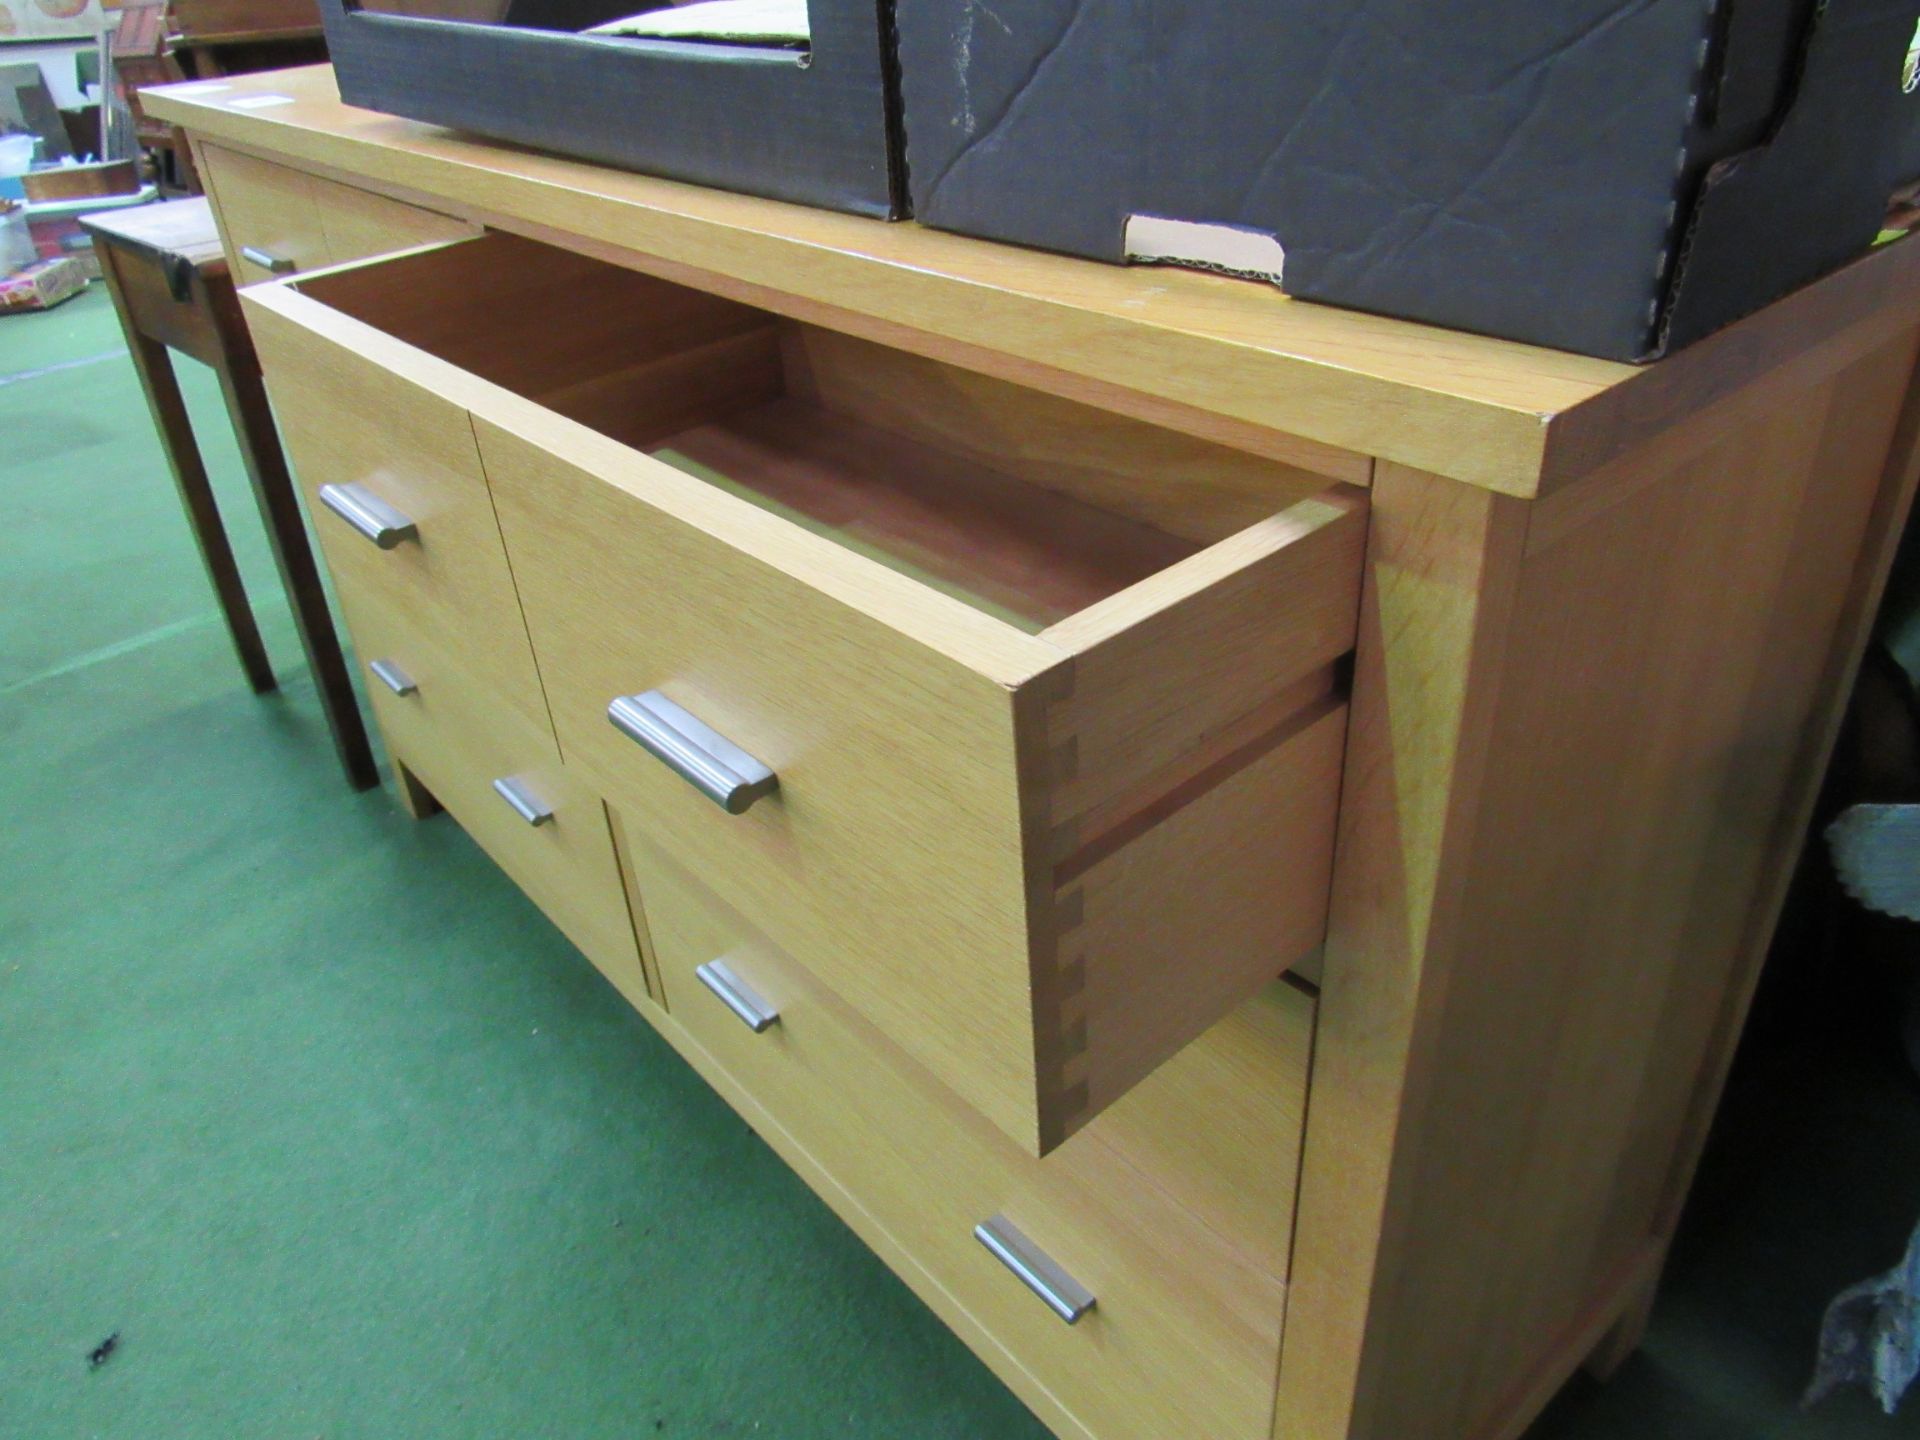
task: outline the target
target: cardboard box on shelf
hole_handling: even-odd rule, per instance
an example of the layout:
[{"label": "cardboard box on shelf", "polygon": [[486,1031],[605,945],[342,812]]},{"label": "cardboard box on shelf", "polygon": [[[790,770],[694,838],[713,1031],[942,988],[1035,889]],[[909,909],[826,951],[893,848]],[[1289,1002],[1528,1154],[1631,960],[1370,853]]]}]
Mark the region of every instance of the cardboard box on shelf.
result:
[{"label": "cardboard box on shelf", "polygon": [[913,213],[932,226],[1116,261],[1181,263],[1266,277],[1291,295],[1625,360],[1645,360],[1698,338],[1863,252],[1876,237],[1891,191],[1920,174],[1920,0],[1468,0],[1446,5],[1427,0],[1037,0],[1015,7],[895,0]]},{"label": "cardboard box on shelf", "polygon": [[[891,70],[890,0],[736,0],[684,8],[691,21],[658,0],[319,0],[341,96],[348,103],[615,166],[742,192],[886,218],[905,213]],[[581,33],[608,24],[621,33]]]}]

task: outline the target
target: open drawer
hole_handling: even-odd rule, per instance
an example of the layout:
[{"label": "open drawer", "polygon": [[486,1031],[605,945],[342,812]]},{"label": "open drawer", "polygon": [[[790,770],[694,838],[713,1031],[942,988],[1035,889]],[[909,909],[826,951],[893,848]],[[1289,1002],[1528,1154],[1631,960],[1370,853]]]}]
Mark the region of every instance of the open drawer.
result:
[{"label": "open drawer", "polygon": [[512,237],[492,236],[249,291],[252,308],[331,347],[331,366],[392,371],[468,410],[560,746],[647,835],[942,1081],[1032,1152],[1045,1153],[1322,940],[1344,730],[1339,658],[1353,645],[1364,533],[1364,494],[1326,478]]}]

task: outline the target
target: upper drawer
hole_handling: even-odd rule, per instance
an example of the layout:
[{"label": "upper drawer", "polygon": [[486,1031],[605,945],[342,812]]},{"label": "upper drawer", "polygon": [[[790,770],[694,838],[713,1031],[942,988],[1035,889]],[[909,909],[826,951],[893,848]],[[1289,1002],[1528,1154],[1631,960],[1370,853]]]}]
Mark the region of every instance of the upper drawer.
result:
[{"label": "upper drawer", "polygon": [[439,375],[415,373],[426,358],[344,315],[312,307],[286,316],[283,305],[298,298],[266,286],[243,292],[243,302],[283,436],[335,582],[360,615],[394,614],[447,650],[553,747],[551,723],[466,408],[441,394]]},{"label": "upper drawer", "polygon": [[200,152],[206,185],[213,196],[237,279],[243,284],[432,243],[470,237],[479,232],[471,224],[220,146],[203,145]]},{"label": "upper drawer", "polygon": [[[1353,644],[1364,525],[1362,493],[1302,472],[522,241],[495,237],[270,289],[255,304],[286,322],[349,339],[361,365],[425,384],[470,410],[561,744],[648,833],[938,1077],[1030,1150],[1048,1150],[1321,940],[1345,720],[1335,662]],[[538,294],[487,292],[483,275],[538,276]]]}]

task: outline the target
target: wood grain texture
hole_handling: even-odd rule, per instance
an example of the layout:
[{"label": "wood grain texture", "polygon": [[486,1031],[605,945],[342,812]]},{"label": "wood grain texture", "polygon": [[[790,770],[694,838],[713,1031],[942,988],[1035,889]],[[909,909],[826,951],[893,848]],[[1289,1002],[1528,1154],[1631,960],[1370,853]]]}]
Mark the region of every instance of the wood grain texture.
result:
[{"label": "wood grain texture", "polygon": [[[1025,757],[1059,735],[1038,719],[1072,657],[742,501],[526,405],[495,403],[477,430],[566,758],[590,770],[648,834],[671,836],[680,856],[871,1021],[1029,1148],[1047,1150],[1130,1083],[1317,940],[1325,909],[1320,870],[1339,749],[1297,737],[1277,774],[1285,800],[1185,827],[1156,813],[1152,864],[1130,867],[1128,905],[1159,905],[1159,924],[1131,935],[1100,917],[1097,963],[1115,978],[1085,997],[1142,1007],[1108,1057],[1088,1056],[1092,1089],[1067,1068],[1081,1033],[1058,982],[1060,901],[1050,893],[1056,809]],[[780,774],[781,792],[744,815],[728,817],[606,722],[615,696],[660,689]],[[1280,840],[1297,865],[1257,923],[1239,927],[1193,965],[1209,890],[1181,878],[1225,849]],[[1209,573],[1228,595],[1219,620],[1256,606],[1315,610],[1335,581],[1313,566],[1239,586],[1240,567],[1260,566],[1270,546]],[[1172,732],[1134,737],[1150,775],[1201,740]],[[1152,970],[1190,979],[1186,1007],[1146,1005],[1142,977]],[[607,614],[647,615],[646,625],[609,637]],[[1148,647],[1139,653],[1142,685],[1161,662]]]},{"label": "wood grain texture", "polygon": [[[703,277],[707,288],[1079,400],[1094,400],[1144,420],[1265,452],[1341,479],[1365,481],[1365,454],[1379,453],[1445,470],[1451,465],[1511,485],[1530,484],[1546,444],[1541,415],[1565,409],[1629,375],[1627,367],[1296,302],[1244,282],[1171,269],[1107,266],[712,191],[499,148],[339,105],[329,71],[284,71],[213,96],[147,91],[150,109],[206,138],[270,151],[302,166],[356,176],[506,230],[599,243],[660,274]],[[296,102],[249,113],[230,103],[260,89],[293,95]]]},{"label": "wood grain texture", "polygon": [[[859,576],[830,595],[788,571],[859,558],[622,447],[610,466],[589,447],[565,444],[591,471],[562,460],[526,433],[557,443],[537,412],[506,430],[499,409],[477,428],[566,760],[587,770],[626,813],[630,835],[672,845],[681,861],[778,934],[817,974],[1007,1129],[1038,1143],[1028,982],[1028,923],[1009,678],[923,646],[854,603]],[[779,774],[782,791],[741,816],[727,815],[607,722],[614,697],[659,689]],[[981,634],[1000,658],[1040,675],[1061,659],[1056,652],[944,596],[905,596]],[[645,616],[645,623],[608,633],[608,614]],[[912,582],[872,565],[878,589]]]},{"label": "wood grain texture", "polygon": [[1048,742],[1059,756],[1053,815],[1057,824],[1139,786],[1154,772],[1353,649],[1366,527],[1364,494],[1337,485],[1314,497],[1297,501],[1249,528],[1047,629],[1040,638],[1073,655],[1072,687],[1047,714]]},{"label": "wood grain texture", "polygon": [[[1668,1048],[1705,1036],[1701,1065],[1690,1078],[1681,1066],[1666,1067],[1653,1103],[1668,1104],[1679,1089],[1687,1092],[1683,1121],[1665,1164],[1652,1147],[1637,1151],[1623,1173],[1633,1178],[1622,1208],[1641,1205],[1657,1184],[1654,1233],[1661,1258],[1674,1235],[1775,929],[1892,560],[1907,524],[1920,474],[1920,390],[1913,367],[1915,337],[1909,333],[1856,363],[1837,378],[1815,466],[1854,476],[1873,466],[1880,450],[1882,406],[1898,404],[1898,417],[1864,521],[1863,537],[1849,558],[1850,518],[1843,510],[1834,525],[1809,521],[1781,585],[1781,602],[1767,646],[1770,672],[1789,685],[1810,687],[1814,701],[1798,734],[1773,733],[1772,744],[1792,747],[1789,777],[1771,832],[1757,839],[1759,873],[1732,956],[1728,982],[1716,996],[1698,995],[1692,1005],[1672,1007],[1655,1044]],[[1836,615],[1821,588],[1834,567],[1851,564],[1853,571]],[[1638,1338],[1646,1320],[1644,1303],[1609,1342],[1613,1355]],[[1817,617],[1833,614],[1830,631],[1798,620],[1804,605]],[[1824,505],[1827,499],[1815,488],[1808,504]],[[1851,506],[1866,501],[1857,490],[1846,497]]]},{"label": "wood grain texture", "polygon": [[194,149],[199,172],[216,206],[231,272],[240,285],[273,278],[272,272],[243,255],[248,247],[292,264],[296,272],[323,268],[334,261],[313,196],[316,179],[296,169],[224,146],[197,140]]},{"label": "wood grain texture", "polygon": [[[253,149],[500,228],[552,240],[774,310],[1361,484],[1371,455],[1524,497],[1565,486],[1825,340],[1857,329],[1864,318],[1920,318],[1920,246],[1886,246],[1793,297],[1658,365],[1637,368],[1291,300],[1245,282],[1162,267],[1117,267],[707,190],[500,147],[340,105],[330,71],[320,68],[235,78],[231,92],[197,96],[160,87],[143,93],[152,113],[226,145]],[[232,101],[263,90],[292,95],[295,103],[254,111],[232,109]],[[1860,353],[1830,354],[1833,369]]]},{"label": "wood grain texture", "polygon": [[[417,693],[401,698],[375,680],[366,687],[390,752],[632,1004],[646,1001],[649,989],[603,802],[562,766],[552,752],[551,736],[529,728],[433,640],[387,611],[365,606],[348,593],[343,604],[361,656],[394,660],[418,685]],[[521,818],[492,787],[497,778],[517,779],[552,809],[553,818],[537,828]]]},{"label": "wood grain texture", "polygon": [[664,1012],[666,1004],[657,955],[648,926],[645,909],[625,835],[613,811],[603,803],[629,918],[635,933],[646,998],[658,1010]]},{"label": "wood grain texture", "polygon": [[[1115,1113],[1041,1163],[1024,1155],[810,980],[805,971],[649,845],[634,845],[674,1017],[707,1067],[720,1066],[764,1105],[787,1143],[805,1150],[932,1283],[921,1291],[950,1321],[964,1315],[1008,1358],[1015,1386],[1037,1388],[1076,1425],[1102,1437],[1248,1436],[1266,1424],[1284,1292],[1280,1278],[1255,1267],[1273,1255],[1273,1217],[1290,1209],[1291,1155],[1296,1154],[1313,1004],[1299,992],[1275,986],[1209,1032],[1190,1061],[1142,1086]],[[996,1214],[1004,1214],[1098,1295],[1098,1307],[1075,1327],[1065,1327],[971,1237],[972,1226]],[[697,982],[694,966],[720,956],[782,1014],[778,1026],[754,1036]],[[1253,1177],[1261,1203],[1251,1208],[1233,1186],[1248,1171],[1237,1156],[1216,1168],[1211,1150],[1190,1140],[1197,1120],[1230,1115],[1254,1153],[1275,1157]]]},{"label": "wood grain texture", "polygon": [[[432,389],[439,376],[415,364],[426,358],[292,290],[268,285],[243,293],[249,325],[269,373],[276,412],[336,585],[367,606],[388,608],[436,635],[534,730],[552,733],[547,707],[467,411]],[[361,485],[417,523],[419,536],[390,550],[379,550],[316,500],[317,489],[329,483]]]},{"label": "wood grain texture", "polygon": [[477,236],[479,225],[313,175],[232,148],[202,143],[195,150],[201,176],[218,209],[228,262],[238,282],[245,285],[274,277],[270,272],[241,253],[248,246],[291,263],[297,273],[422,245]]},{"label": "wood grain texture", "polygon": [[309,178],[310,192],[332,261],[340,263],[424,245],[475,237],[481,233],[480,225],[315,176]]},{"label": "wood grain texture", "polygon": [[1322,943],[1347,716],[1344,706],[1328,704],[1255,758],[1229,757],[1219,778],[1201,777],[1197,793],[1176,793],[1167,815],[1060,886],[1057,964],[1067,976],[1060,1029],[1081,1045],[1064,1057],[1063,1093],[1085,1093],[1083,1115],[1096,1116],[1229,1010],[1266,986],[1289,964]]},{"label": "wood grain texture", "polygon": [[[649,392],[679,347],[696,357],[762,331],[740,308],[563,253],[542,282],[608,296],[607,313],[560,340],[527,332],[529,312],[500,312],[479,282],[503,260],[541,260],[525,241],[490,238],[327,271],[248,296],[281,387],[286,423],[310,483],[361,483],[420,525],[420,541],[379,552],[324,513],[318,518],[337,572],[363,603],[418,617],[536,727],[551,713],[564,753],[686,849],[695,864],[840,991],[1027,1146],[1050,1148],[1215,1018],[1318,941],[1324,917],[1323,863],[1338,749],[1296,737],[1272,805],[1211,810],[1213,822],[1171,823],[1175,805],[1201,800],[1188,775],[1152,794],[1153,779],[1344,651],[1357,579],[1359,503],[1349,495],[1296,502],[1276,518],[1181,561],[1190,543],[879,431],[863,442],[887,463],[864,480],[843,434],[828,454],[796,422],[750,430],[753,464],[689,435],[681,443],[791,509],[838,511],[851,484],[869,529],[874,486],[903,486],[923,511],[881,538],[923,557],[959,559],[962,578],[1013,586],[1057,562],[1091,603],[1064,624],[1072,648],[1047,643],[743,497],[639,453],[537,402],[599,385],[583,354]],[[1114,1046],[1068,1074],[1087,1032],[1060,992],[1056,855],[1059,788],[1074,805],[1136,793],[1131,826],[1155,863],[1128,865],[1126,908],[1158,895],[1166,912],[1134,934],[1099,917],[1094,965],[1112,979],[1079,997],[1142,1010],[1111,1024]],[[605,720],[612,699],[659,689],[779,772],[782,790],[748,815],[725,818]],[[1280,834],[1294,865],[1256,924],[1238,925],[1173,1007],[1142,998],[1187,968],[1206,888],[1181,883],[1182,868]],[[1072,724],[1088,736],[1077,792],[1049,769]],[[951,958],[929,971],[906,964],[905,931],[936,933]],[[1080,657],[1089,680],[1079,706],[1047,713]],[[329,417],[380,412],[367,426],[328,426]],[[789,460],[814,467],[800,480],[768,470]],[[523,613],[538,636],[538,668],[517,621]],[[718,408],[718,395],[694,394],[696,415]],[[696,393],[722,377],[696,363]],[[751,427],[759,409],[710,423]],[[848,942],[844,916],[873,919]],[[610,633],[609,614],[646,618]],[[1248,665],[1243,644],[1271,651]]]},{"label": "wood grain texture", "polygon": [[732,490],[1026,630],[1039,631],[1147,579],[1194,553],[1195,544],[1065,495],[1005,476],[972,458],[955,456],[789,396],[668,436],[660,444],[662,459],[706,478],[720,478]]},{"label": "wood grain texture", "polygon": [[1883,478],[1916,347],[1910,334],[1643,482],[1622,502],[1582,509],[1543,546],[1526,545],[1525,513],[1492,523],[1443,481],[1382,473],[1373,489],[1375,528],[1353,706],[1356,717],[1334,899],[1277,1433],[1376,1437],[1511,1436],[1612,1327],[1631,1321],[1672,1220],[1661,1205],[1693,1115],[1719,1087],[1700,1057],[1721,1056],[1729,1002],[1743,1007],[1768,931],[1751,913],[1799,849],[1807,778],[1823,768],[1841,658],[1858,652],[1864,556],[1877,555],[1891,514]]},{"label": "wood grain texture", "polygon": [[[584,388],[615,382],[658,361],[770,326],[763,313],[562,250],[499,233],[463,243],[424,244],[365,263],[345,263],[297,281],[299,292],[459,371],[549,404]],[[635,393],[644,390],[644,381],[629,381]]]},{"label": "wood grain texture", "polygon": [[1218,444],[910,353],[815,326],[783,324],[780,331],[790,391],[832,411],[993,467],[1005,473],[1198,542],[1210,544],[1267,519],[1293,501],[1320,494],[1337,478],[1365,485],[1372,467],[1332,466],[1332,476]]},{"label": "wood grain texture", "polygon": [[224,253],[211,203],[205,194],[188,198],[99,212],[83,217],[82,224],[90,233],[149,256],[176,256],[202,273],[225,273]]},{"label": "wood grain texture", "polygon": [[[561,247],[559,256],[508,236],[304,282],[343,306],[324,327],[332,347],[473,415],[572,774],[619,806],[617,850],[644,924],[635,970],[674,1013],[644,1012],[1051,1425],[1078,1436],[1264,1433],[1292,1440],[1511,1440],[1585,1358],[1614,1363],[1633,1343],[1717,1094],[1916,471],[1920,248],[1894,245],[1670,360],[1638,371],[1294,303],[1237,281],[1101,267],[523,155],[337,106],[321,73],[270,77],[297,102],[249,115],[208,99],[160,98],[224,149],[292,160],[315,186],[346,180]],[[1206,546],[1031,634],[633,450],[783,396]],[[726,818],[606,725],[610,697],[658,685],[777,766],[781,799]],[[995,1209],[1042,1236],[1102,1292],[1101,1325],[1064,1331],[963,1234]],[[787,1038],[751,1037],[689,981],[692,964],[737,954],[791,1010]],[[587,280],[598,300],[549,328],[493,302],[487,279],[511,253],[561,295]],[[1331,895],[1318,1003],[1280,989],[1205,1028],[1320,930],[1311,892]],[[1324,842],[1349,644],[1357,640],[1333,875]]]},{"label": "wood grain texture", "polygon": [[1448,976],[1429,956],[1447,952],[1461,887],[1446,867],[1471,840],[1515,577],[1526,532],[1523,502],[1388,465],[1376,475],[1318,1029],[1290,1286],[1290,1328],[1279,1371],[1274,1437],[1338,1440],[1377,1433],[1368,1407],[1390,1386],[1392,1357],[1372,1333],[1380,1297],[1404,1282],[1389,1244],[1394,1194],[1396,1145],[1433,1026],[1444,1009]]}]

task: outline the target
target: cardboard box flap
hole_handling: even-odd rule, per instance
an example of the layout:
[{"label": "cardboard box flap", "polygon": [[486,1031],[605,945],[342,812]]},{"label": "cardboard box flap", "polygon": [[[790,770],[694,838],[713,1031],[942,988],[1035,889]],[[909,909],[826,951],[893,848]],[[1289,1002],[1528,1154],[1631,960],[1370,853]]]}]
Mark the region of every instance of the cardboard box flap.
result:
[{"label": "cardboard box flap", "polygon": [[1920,174],[1920,0],[1826,0],[1815,17],[1782,112],[1759,146],[1715,163],[1702,180],[1675,266],[1672,291],[1650,355],[1685,345],[1863,253],[1877,235],[1893,190]]}]

